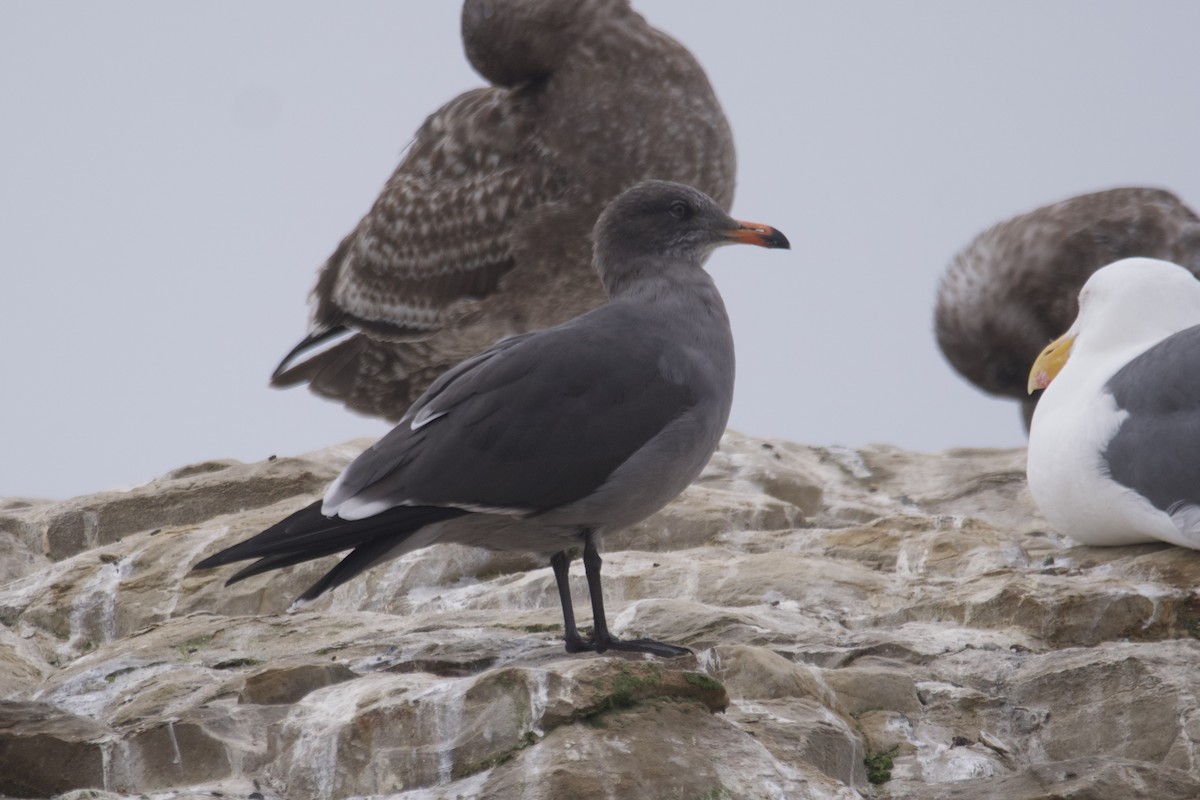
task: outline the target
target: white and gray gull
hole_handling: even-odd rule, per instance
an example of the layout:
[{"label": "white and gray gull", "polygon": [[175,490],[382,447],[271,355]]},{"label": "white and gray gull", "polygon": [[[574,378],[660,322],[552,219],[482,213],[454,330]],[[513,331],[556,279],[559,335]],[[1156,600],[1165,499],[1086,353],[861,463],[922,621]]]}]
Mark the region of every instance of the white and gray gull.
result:
[{"label": "white and gray gull", "polygon": [[953,369],[986,392],[1020,401],[1027,429],[1038,398],[1024,391],[1029,369],[1041,349],[1070,325],[1078,310],[1076,298],[1086,279],[1099,268],[1121,259],[1138,256],[1173,261],[1200,275],[1200,218],[1172,193],[1156,188],[1124,187],[1077,196],[1001,222],[984,232],[953,258],[938,286],[934,323],[938,345]]},{"label": "white and gray gull", "polygon": [[[561,599],[567,652],[622,650],[672,657],[688,650],[646,639],[619,642],[609,632],[604,611],[597,544],[604,534],[636,523],[665,506],[695,479],[714,452],[728,419],[734,389],[734,346],[723,300],[703,264],[714,247],[735,242],[788,249],[788,239],[768,226],[733,220],[715,201],[696,189],[671,182],[645,181],[622,194],[603,211],[595,227],[594,265],[610,298],[607,304],[556,327],[507,338],[447,371],[413,404],[394,429],[352,462],[320,500],[251,538],[199,562],[199,569],[255,558],[229,581],[344,551],[353,550],[300,598],[311,599],[381,562],[441,541],[502,550],[524,550],[549,554]],[[567,577],[572,552],[581,548],[593,613],[593,635],[587,640],[577,631]]]},{"label": "white and gray gull", "polygon": [[728,211],[733,199],[736,165],[732,132],[704,71],[687,49],[649,24],[623,0],[465,0],[462,11],[462,39],[468,61],[492,85],[467,91],[428,117],[372,207],[323,265],[313,292],[310,332],[281,362],[270,379],[276,388],[303,385],[358,412],[395,420],[439,374],[502,337],[557,324],[602,304],[606,296],[591,267],[590,233],[603,206],[620,192],[645,178],[676,181],[700,188]]},{"label": "white and gray gull", "polygon": [[1105,266],[1090,277],[1079,294],[1079,315],[1068,331],[1048,346],[1036,359],[1028,379],[1028,390],[1046,389],[1032,417],[1027,468],[1029,487],[1042,513],[1057,530],[1086,545],[1116,545],[1161,541],[1200,550],[1200,282],[1178,264],[1136,257]]}]

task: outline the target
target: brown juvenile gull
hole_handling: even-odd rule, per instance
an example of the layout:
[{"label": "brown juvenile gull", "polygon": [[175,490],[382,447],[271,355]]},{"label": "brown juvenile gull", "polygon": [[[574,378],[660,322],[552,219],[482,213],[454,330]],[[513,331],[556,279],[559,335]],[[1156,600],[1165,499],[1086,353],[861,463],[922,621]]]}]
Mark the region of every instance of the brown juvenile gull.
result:
[{"label": "brown juvenile gull", "polygon": [[1185,269],[1164,261],[1139,258],[1122,260],[1094,272],[1079,294],[1080,311],[1072,327],[1038,356],[1029,377],[1028,390],[1046,389],[1033,417],[1028,450],[1028,485],[1041,511],[1057,530],[1086,545],[1118,545],[1161,541],[1200,550],[1200,283]]},{"label": "brown juvenile gull", "polygon": [[[417,400],[392,431],[352,462],[319,500],[252,538],[199,562],[197,569],[257,558],[228,582],[350,549],[350,553],[299,598],[308,601],[381,562],[440,541],[503,550],[526,550],[549,554],[562,605],[567,652],[625,650],[670,657],[688,650],[646,639],[618,641],[609,634],[604,613],[597,542],[606,533],[636,523],[665,506],[698,475],[716,448],[730,412],[734,382],[734,349],[728,317],[718,290],[702,265],[715,246],[740,242],[771,248],[789,248],[787,238],[768,226],[733,220],[715,201],[692,187],[650,180],[622,193],[601,215],[596,225],[594,263],[610,302],[556,327],[506,338],[446,372]],[[572,551],[581,547],[593,612],[593,636],[584,640],[576,628],[567,574]]]},{"label": "brown juvenile gull", "polygon": [[310,333],[283,359],[271,378],[277,388],[301,384],[358,412],[396,420],[428,384],[452,364],[506,336],[563,322],[604,302],[604,292],[591,268],[590,234],[604,203],[640,180],[652,178],[682,182],[703,190],[728,211],[734,194],[735,158],[731,130],[702,68],[684,47],[649,25],[622,0],[466,0],[462,15],[462,35],[467,59],[493,86],[461,94],[428,118],[372,208],[322,267],[314,290]]},{"label": "brown juvenile gull", "polygon": [[934,320],[936,337],[944,356],[959,373],[987,393],[1019,400],[1027,429],[1040,394],[1031,397],[1026,390],[1028,371],[1041,349],[1070,325],[1078,311],[1077,297],[1084,282],[1098,269],[1120,259],[1139,256],[1172,261],[1200,276],[1200,218],[1171,192],[1152,188],[1118,188],[1074,197],[1008,220],[982,233],[952,260],[939,284]]}]

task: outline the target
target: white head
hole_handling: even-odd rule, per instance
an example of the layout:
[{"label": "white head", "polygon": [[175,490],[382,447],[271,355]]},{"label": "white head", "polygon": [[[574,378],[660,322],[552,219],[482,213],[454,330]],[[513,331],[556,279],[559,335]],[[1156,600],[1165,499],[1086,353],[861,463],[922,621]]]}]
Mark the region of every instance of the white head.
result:
[{"label": "white head", "polygon": [[1111,264],[1094,273],[1080,291],[1080,312],[1073,326],[1078,336],[1076,347],[1096,348],[1127,347],[1154,343],[1174,333],[1200,323],[1200,282],[1186,269],[1170,262],[1147,258],[1129,258]]},{"label": "white head", "polygon": [[1140,257],[1120,260],[1097,270],[1084,285],[1079,296],[1079,314],[1069,330],[1045,348],[1034,363],[1029,380],[1029,391],[1048,386],[1070,358],[1075,361],[1106,359],[1120,353],[1122,363],[1171,335],[1200,323],[1200,282],[1187,269],[1166,261]]}]

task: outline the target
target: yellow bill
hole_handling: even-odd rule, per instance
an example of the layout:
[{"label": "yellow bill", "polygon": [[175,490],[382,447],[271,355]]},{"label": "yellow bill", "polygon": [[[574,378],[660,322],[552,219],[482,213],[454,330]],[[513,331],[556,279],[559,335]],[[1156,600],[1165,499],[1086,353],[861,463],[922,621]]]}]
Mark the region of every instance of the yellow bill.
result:
[{"label": "yellow bill", "polygon": [[1069,357],[1076,338],[1075,334],[1070,331],[1052,342],[1043,349],[1033,364],[1028,378],[1027,391],[1031,394],[1037,390],[1046,388],[1059,373],[1065,365]]}]

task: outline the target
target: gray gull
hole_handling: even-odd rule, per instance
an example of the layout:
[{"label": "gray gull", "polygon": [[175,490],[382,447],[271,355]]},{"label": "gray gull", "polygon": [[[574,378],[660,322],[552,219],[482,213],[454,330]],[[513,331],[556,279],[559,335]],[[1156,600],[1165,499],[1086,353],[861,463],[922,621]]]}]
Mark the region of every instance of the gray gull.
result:
[{"label": "gray gull", "polygon": [[[395,428],[351,463],[329,488],[325,497],[249,539],[199,562],[198,570],[256,558],[229,581],[348,550],[353,550],[300,597],[308,601],[380,563],[439,541],[502,550],[525,550],[547,554],[559,588],[567,652],[621,650],[675,657],[687,649],[646,639],[619,641],[609,633],[603,604],[598,543],[603,535],[638,522],[665,506],[696,478],[716,448],[730,412],[734,385],[734,344],[723,301],[703,264],[714,247],[735,242],[788,249],[788,239],[768,226],[733,220],[716,202],[698,190],[671,182],[647,181],[621,194],[601,215],[595,227],[594,263],[610,302],[553,328],[509,337],[447,371],[411,406]],[[581,549],[593,613],[593,635],[585,640],[577,631],[567,576],[572,553]]]}]

